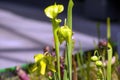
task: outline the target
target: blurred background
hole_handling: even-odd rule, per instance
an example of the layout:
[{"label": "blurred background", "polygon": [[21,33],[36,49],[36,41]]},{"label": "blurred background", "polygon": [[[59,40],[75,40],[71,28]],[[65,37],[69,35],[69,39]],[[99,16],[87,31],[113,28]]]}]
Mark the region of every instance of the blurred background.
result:
[{"label": "blurred background", "polygon": [[[0,68],[5,68],[31,62],[34,61],[33,56],[38,53],[42,53],[44,46],[48,46],[52,47],[53,43],[52,28],[51,24],[50,19],[45,16],[44,11],[45,7],[52,4],[57,3],[63,4],[65,8],[64,12],[59,16],[63,21],[66,16],[68,0],[0,0]],[[102,39],[106,39],[106,28],[107,30],[106,23],[106,18],[109,17],[111,18],[111,36],[112,40],[120,45],[120,1],[118,0],[74,0],[73,17],[73,26],[74,38],[76,42],[75,45],[75,51],[78,51],[80,46],[79,43],[80,42],[82,46],[83,51],[94,49],[94,41],[97,45],[98,40],[97,27],[96,29],[97,22],[100,22],[100,38]],[[64,50],[64,45],[62,45],[60,50]],[[120,53],[120,48],[118,45],[118,50]],[[60,24],[63,25],[63,22]]]}]

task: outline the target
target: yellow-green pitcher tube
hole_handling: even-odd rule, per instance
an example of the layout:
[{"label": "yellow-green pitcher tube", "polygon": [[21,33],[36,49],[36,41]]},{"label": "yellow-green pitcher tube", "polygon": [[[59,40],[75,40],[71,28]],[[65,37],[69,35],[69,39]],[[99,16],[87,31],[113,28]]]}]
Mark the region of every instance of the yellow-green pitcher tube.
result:
[{"label": "yellow-green pitcher tube", "polygon": [[[69,39],[68,48],[67,46],[68,50],[67,56],[68,58],[68,64],[69,66],[68,68],[69,72],[68,70],[69,74],[69,80],[72,80],[72,38]],[[72,10],[74,5],[73,0],[69,0],[68,6],[67,17],[67,27],[68,25],[71,30],[72,30]]]}]

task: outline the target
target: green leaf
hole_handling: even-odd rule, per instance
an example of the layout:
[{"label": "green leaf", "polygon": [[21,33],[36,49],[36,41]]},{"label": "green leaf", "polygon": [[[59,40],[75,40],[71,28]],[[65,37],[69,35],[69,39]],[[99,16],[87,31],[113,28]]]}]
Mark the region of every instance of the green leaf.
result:
[{"label": "green leaf", "polygon": [[55,65],[51,64],[48,66],[48,69],[54,72],[56,72]]},{"label": "green leaf", "polygon": [[51,64],[55,61],[56,61],[56,58],[52,56],[45,56],[45,60],[49,61],[46,63]]},{"label": "green leaf", "polygon": [[36,71],[38,68],[36,63],[34,63],[29,66],[29,71],[32,72]]}]

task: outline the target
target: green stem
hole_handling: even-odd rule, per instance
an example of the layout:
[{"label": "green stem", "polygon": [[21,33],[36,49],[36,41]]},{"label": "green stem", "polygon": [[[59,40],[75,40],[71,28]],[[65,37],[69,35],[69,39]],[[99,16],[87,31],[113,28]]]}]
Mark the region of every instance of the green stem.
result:
[{"label": "green stem", "polygon": [[60,59],[59,46],[59,40],[57,35],[57,31],[59,24],[56,23],[54,18],[52,21],[53,30],[53,34],[54,38],[55,49],[57,60],[57,68],[58,76],[58,80],[61,80],[60,65]]},{"label": "green stem", "polygon": [[83,55],[82,46],[79,42],[80,47],[79,52],[77,55],[77,60],[78,66],[80,70],[80,73],[83,79],[84,80],[85,78],[86,73],[85,75],[85,69],[83,67],[84,63],[83,65],[84,61],[83,63]]},{"label": "green stem", "polygon": [[103,73],[101,68],[98,68],[97,74],[98,74],[97,76],[97,80],[105,80],[104,77]]},{"label": "green stem", "polygon": [[88,60],[86,64],[87,64],[87,69],[86,67],[87,73],[87,80],[90,80],[89,76],[90,78],[90,56],[91,56],[89,51],[88,56]]},{"label": "green stem", "polygon": [[73,1],[71,0],[69,0],[68,6],[67,17],[67,24],[72,31],[72,9],[74,5]]},{"label": "green stem", "polygon": [[80,73],[83,79],[84,80],[85,78],[85,71],[83,67],[83,57],[82,59],[83,56],[81,54],[81,50],[78,54],[77,52],[77,62]]},{"label": "green stem", "polygon": [[54,75],[53,78],[53,80],[57,80],[56,76],[57,78],[56,73],[52,74]]}]

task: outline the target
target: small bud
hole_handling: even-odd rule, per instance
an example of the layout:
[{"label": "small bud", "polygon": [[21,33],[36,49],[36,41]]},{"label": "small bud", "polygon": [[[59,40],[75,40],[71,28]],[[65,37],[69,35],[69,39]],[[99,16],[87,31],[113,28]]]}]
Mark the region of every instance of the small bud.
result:
[{"label": "small bud", "polygon": [[102,67],[103,65],[102,61],[96,61],[96,66],[98,67]]},{"label": "small bud", "polygon": [[59,28],[57,33],[60,43],[60,44],[64,41],[70,42],[69,41],[69,39],[72,38],[72,31],[69,27],[65,25],[66,26],[63,26]]},{"label": "small bud", "polygon": [[96,56],[92,56],[91,59],[93,62],[98,61],[98,57]]}]

